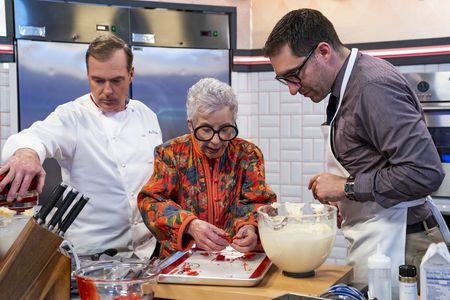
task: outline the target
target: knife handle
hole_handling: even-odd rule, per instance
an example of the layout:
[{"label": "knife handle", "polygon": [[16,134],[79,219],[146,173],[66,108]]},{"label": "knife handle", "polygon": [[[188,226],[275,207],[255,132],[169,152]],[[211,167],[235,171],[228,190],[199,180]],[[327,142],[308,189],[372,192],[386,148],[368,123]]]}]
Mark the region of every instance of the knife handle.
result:
[{"label": "knife handle", "polygon": [[68,193],[62,202],[60,207],[57,210],[48,224],[48,229],[51,230],[55,227],[57,223],[61,220],[64,214],[78,194],[78,191],[72,188]]},{"label": "knife handle", "polygon": [[61,183],[55,187],[52,191],[46,202],[37,213],[35,216],[35,218],[39,224],[45,223],[45,220],[48,215],[55,205],[56,203],[61,197],[66,189],[67,189],[68,185],[64,183]]},{"label": "knife handle", "polygon": [[89,197],[83,195],[74,206],[63,221],[59,229],[58,235],[63,236],[65,232],[66,232],[68,228],[73,222],[87,203],[89,199]]}]

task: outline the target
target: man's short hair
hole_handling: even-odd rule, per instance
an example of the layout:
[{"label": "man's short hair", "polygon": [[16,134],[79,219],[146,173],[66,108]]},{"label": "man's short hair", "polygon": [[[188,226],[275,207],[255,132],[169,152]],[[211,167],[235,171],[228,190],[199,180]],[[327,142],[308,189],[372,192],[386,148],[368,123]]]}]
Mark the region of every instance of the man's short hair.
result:
[{"label": "man's short hair", "polygon": [[314,47],[321,42],[327,42],[336,50],[343,46],[338,36],[332,23],[319,11],[311,9],[299,9],[290,12],[283,17],[274,27],[267,40],[263,49],[264,55],[270,57],[278,54],[287,43],[292,50],[293,54],[299,57],[304,56]]},{"label": "man's short hair", "polygon": [[112,56],[115,51],[120,50],[124,50],[127,58],[127,67],[128,71],[131,71],[133,60],[133,54],[129,46],[120,38],[114,35],[100,35],[91,42],[86,53],[86,58],[85,56],[87,70],[88,68],[88,60],[91,56],[99,61],[103,61],[108,59]]}]

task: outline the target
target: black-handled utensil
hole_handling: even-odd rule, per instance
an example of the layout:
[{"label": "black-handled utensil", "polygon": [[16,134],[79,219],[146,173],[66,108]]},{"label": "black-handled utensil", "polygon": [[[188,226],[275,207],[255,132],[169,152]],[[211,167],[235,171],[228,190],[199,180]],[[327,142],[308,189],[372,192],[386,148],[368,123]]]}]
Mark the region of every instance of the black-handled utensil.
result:
[{"label": "black-handled utensil", "polygon": [[78,191],[72,188],[68,193],[62,202],[60,207],[58,208],[48,224],[48,229],[51,231],[62,218],[64,214],[70,206],[71,204],[78,194]]},{"label": "black-handled utensil", "polygon": [[64,183],[61,183],[53,189],[49,197],[46,202],[37,213],[34,217],[36,220],[38,224],[46,223],[45,222],[46,218],[57,202],[62,196],[65,190],[67,189],[68,185]]},{"label": "black-handled utensil", "polygon": [[58,233],[60,236],[63,236],[65,232],[66,232],[68,228],[73,222],[81,211],[88,201],[89,197],[83,195],[78,201],[72,208],[62,222],[59,228]]},{"label": "black-handled utensil", "polygon": [[92,261],[98,261],[103,254],[104,254],[111,257],[115,256],[118,252],[118,250],[114,248],[110,248],[108,249],[107,249],[102,252],[97,253],[93,254],[89,257]]}]

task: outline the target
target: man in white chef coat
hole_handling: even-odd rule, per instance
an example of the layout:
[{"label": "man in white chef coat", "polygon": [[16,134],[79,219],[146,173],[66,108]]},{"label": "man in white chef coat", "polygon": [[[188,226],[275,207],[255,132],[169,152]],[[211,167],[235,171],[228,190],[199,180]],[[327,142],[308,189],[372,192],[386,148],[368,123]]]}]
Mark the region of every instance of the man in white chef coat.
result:
[{"label": "man in white chef coat", "polygon": [[342,231],[348,242],[348,261],[354,268],[355,283],[367,283],[367,257],[374,253],[378,243],[384,253],[392,258],[393,283],[398,282],[398,266],[405,263],[415,265],[418,270],[421,260],[429,244],[443,241],[443,235],[448,238],[448,232],[440,214],[427,196],[439,188],[444,176],[439,156],[424,121],[422,108],[415,94],[399,71],[386,61],[363,54],[356,49],[349,50],[340,41],[332,23],[318,11],[310,9],[301,9],[289,12],[277,23],[265,44],[265,55],[270,58],[277,80],[286,85],[292,95],[300,94],[318,103],[329,96],[326,123],[322,127],[326,152],[326,171],[315,175],[310,179],[309,186],[315,199],[323,203],[337,202],[342,218]]},{"label": "man in white chef coat", "polygon": [[[64,236],[73,243],[78,254],[95,254],[111,248],[117,249],[120,256],[130,257],[134,254],[140,258],[151,257],[157,241],[146,227],[137,208],[136,196],[145,182],[149,179],[153,171],[153,148],[162,143],[162,136],[156,114],[140,101],[128,99],[129,86],[134,77],[133,54],[124,41],[112,35],[101,35],[90,44],[86,54],[87,77],[89,82],[91,93],[57,107],[45,120],[35,122],[31,127],[11,136],[6,142],[2,152],[3,161],[0,174],[9,172],[0,184],[0,190],[7,184],[12,183],[8,196],[9,202],[17,195],[19,200],[23,196],[34,177],[38,178],[37,192],[42,191],[46,174],[41,165],[45,158],[55,158],[61,167],[63,181],[90,198],[87,204]],[[35,101],[39,101],[38,94]]]}]

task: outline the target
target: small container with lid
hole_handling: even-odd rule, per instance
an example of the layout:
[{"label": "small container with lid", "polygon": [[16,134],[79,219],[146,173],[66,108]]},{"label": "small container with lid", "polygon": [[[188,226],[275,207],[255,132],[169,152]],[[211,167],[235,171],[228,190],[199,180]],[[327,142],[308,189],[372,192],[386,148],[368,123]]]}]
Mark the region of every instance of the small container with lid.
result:
[{"label": "small container with lid", "polygon": [[[37,205],[38,199],[38,194],[36,190],[37,184],[37,176],[32,181],[28,190],[20,201],[7,202],[7,196],[10,189],[11,184],[6,185],[4,189],[0,193],[0,206],[4,206],[17,211],[21,212],[34,206]],[[4,179],[7,174],[8,173],[4,173],[0,175],[0,182]]]},{"label": "small container with lid", "polygon": [[377,252],[368,258],[368,271],[369,299],[374,299],[391,300],[392,296],[391,285],[391,259],[387,256],[382,253],[380,245],[378,243],[377,248]]},{"label": "small container with lid", "polygon": [[399,268],[399,300],[418,300],[417,277],[417,271],[415,265],[400,265]]}]

